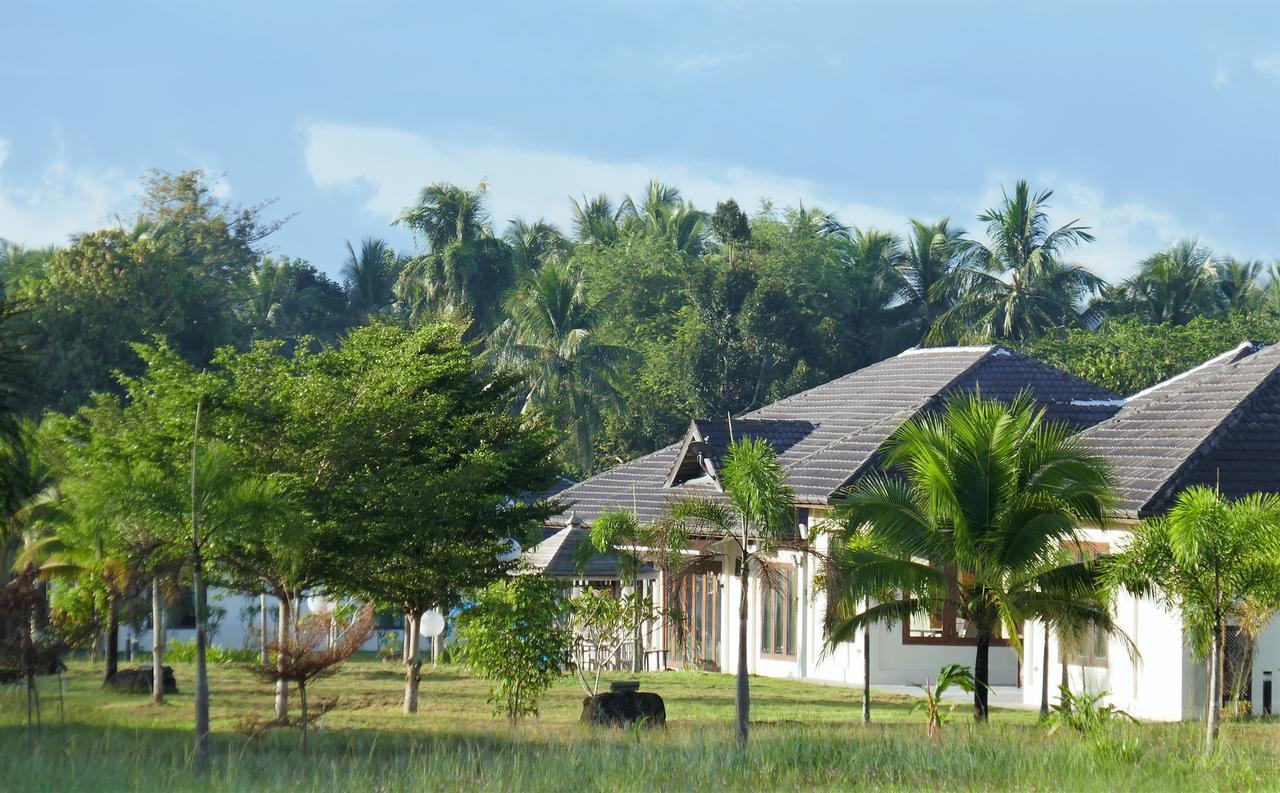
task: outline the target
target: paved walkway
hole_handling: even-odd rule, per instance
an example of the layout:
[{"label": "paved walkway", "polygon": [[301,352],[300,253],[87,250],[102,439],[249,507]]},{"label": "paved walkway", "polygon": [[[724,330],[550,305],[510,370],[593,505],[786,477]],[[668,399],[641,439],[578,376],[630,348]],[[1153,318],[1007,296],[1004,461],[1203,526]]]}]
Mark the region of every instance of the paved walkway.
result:
[{"label": "paved walkway", "polygon": [[[1021,710],[1039,710],[1039,704],[1026,704],[1023,700],[1023,689],[1013,686],[992,686],[988,701],[990,707],[994,707]],[[873,692],[896,694],[922,698],[924,694],[918,687],[902,685],[872,685]],[[943,700],[949,702],[972,702],[972,694],[957,688],[953,688],[943,693]]]}]

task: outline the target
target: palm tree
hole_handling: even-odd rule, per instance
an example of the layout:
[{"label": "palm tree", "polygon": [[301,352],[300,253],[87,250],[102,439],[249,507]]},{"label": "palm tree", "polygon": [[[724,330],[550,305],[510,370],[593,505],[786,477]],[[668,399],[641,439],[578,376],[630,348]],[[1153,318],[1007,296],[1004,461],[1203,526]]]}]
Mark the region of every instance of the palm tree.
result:
[{"label": "palm tree", "polygon": [[1198,316],[1210,316],[1219,313],[1224,295],[1219,287],[1219,276],[1213,265],[1212,252],[1193,239],[1179,241],[1166,250],[1152,255],[1141,262],[1137,274],[1123,282],[1124,300],[1130,311],[1150,323],[1184,324]]},{"label": "palm tree", "polygon": [[484,204],[487,187],[483,182],[474,190],[443,183],[433,183],[422,190],[416,203],[403,211],[395,223],[408,226],[425,245],[425,252],[410,263],[401,276],[397,289],[412,318],[431,313],[470,317],[472,323],[466,336],[474,338],[492,331],[501,320],[501,299],[510,288],[516,275],[512,261],[512,252],[506,243],[494,236]]},{"label": "palm tree", "polygon": [[988,243],[965,239],[959,243],[960,264],[939,289],[957,294],[957,304],[938,318],[929,336],[931,344],[968,335],[1016,340],[1033,338],[1052,328],[1081,325],[1083,318],[1080,305],[1090,295],[1099,291],[1106,282],[1084,267],[1064,263],[1060,257],[1075,246],[1095,239],[1077,220],[1056,228],[1051,227],[1045,211],[1053,191],[1045,190],[1033,195],[1026,181],[1018,181],[1012,196],[1005,192],[1001,206],[987,210],[977,217],[987,224]]},{"label": "palm tree", "polygon": [[951,277],[957,265],[956,255],[964,236],[963,230],[951,226],[947,217],[929,225],[913,218],[905,252],[896,262],[897,280],[896,298],[921,339],[942,315],[954,305],[955,296],[950,293]]},{"label": "palm tree", "polygon": [[702,498],[688,498],[675,502],[669,509],[669,519],[687,535],[705,537],[732,543],[738,556],[740,589],[736,697],[736,727],[739,742],[745,746],[748,736],[750,697],[747,668],[748,646],[748,597],[751,572],[754,567],[771,589],[777,586],[775,571],[767,557],[790,539],[794,524],[794,496],[786,481],[786,471],[778,462],[774,448],[761,438],[745,438],[730,444],[719,480],[728,503]]},{"label": "palm tree", "polygon": [[[968,625],[965,633],[975,641],[974,719],[987,720],[989,656],[992,642],[1003,636],[1017,648],[1022,622],[1036,618],[1051,626],[1087,624],[1114,633],[1107,596],[1093,562],[1062,564],[1058,556],[1061,547],[1074,541],[1081,522],[1101,526],[1113,495],[1106,461],[1079,444],[1064,427],[1047,423],[1027,394],[1006,405],[968,394],[950,397],[942,413],[912,418],[895,432],[882,451],[887,473],[873,474],[846,490],[837,508],[843,528],[833,541],[850,547],[834,557],[843,559],[838,589],[829,592],[839,612],[826,641],[831,647],[873,624],[901,622],[921,614],[954,616]],[[887,591],[895,595],[868,606],[869,599],[882,598]]]},{"label": "palm tree", "polygon": [[1217,275],[1217,285],[1222,297],[1223,308],[1226,312],[1251,311],[1260,307],[1266,298],[1262,280],[1265,272],[1264,262],[1257,260],[1242,261],[1232,257],[1225,257],[1213,265]]},{"label": "palm tree", "polygon": [[619,238],[621,216],[620,211],[614,209],[606,195],[602,194],[590,199],[584,196],[581,202],[572,199],[574,237],[578,244],[597,246],[608,246],[614,244]]},{"label": "palm tree", "polygon": [[536,269],[550,259],[568,254],[572,247],[557,227],[543,220],[528,223],[518,218],[511,221],[502,238],[511,250],[513,263],[518,273],[523,273]]},{"label": "palm tree", "polygon": [[490,341],[491,356],[498,368],[523,372],[529,387],[522,409],[544,411],[559,418],[563,426],[572,433],[575,461],[587,476],[594,471],[593,436],[601,421],[601,407],[621,402],[619,365],[632,354],[627,348],[598,341],[595,334],[602,317],[598,307],[587,302],[585,282],[582,273],[561,262],[551,262],[528,274],[506,300],[507,319],[494,333]]},{"label": "palm tree", "polygon": [[1137,596],[1152,596],[1165,606],[1181,611],[1184,630],[1196,654],[1207,660],[1206,751],[1213,748],[1220,720],[1226,627],[1229,619],[1246,610],[1270,611],[1280,606],[1280,496],[1255,494],[1232,502],[1214,488],[1196,486],[1182,492],[1167,516],[1149,519],[1138,526],[1125,550],[1109,560],[1109,576]]},{"label": "palm tree", "polygon": [[[329,338],[336,333],[344,305],[342,288],[304,262],[281,258],[264,257],[250,276],[240,316],[258,333],[279,338],[293,338],[301,334],[319,331]],[[362,278],[367,280],[370,274],[348,242],[349,258],[348,264],[350,283],[357,284]],[[370,252],[370,261],[376,260],[377,252]]]},{"label": "palm tree", "polygon": [[621,204],[618,213],[626,230],[638,230],[651,235],[667,239],[690,259],[695,259],[705,251],[709,231],[710,217],[704,212],[697,210],[688,202],[683,200],[678,189],[657,180],[650,180],[643,197],[638,201],[627,195]]},{"label": "palm tree", "polygon": [[346,241],[347,255],[342,271],[348,298],[349,311],[357,322],[365,322],[370,316],[380,313],[394,302],[394,290],[401,268],[398,258],[384,241],[373,237],[365,237],[358,253],[350,241]]}]

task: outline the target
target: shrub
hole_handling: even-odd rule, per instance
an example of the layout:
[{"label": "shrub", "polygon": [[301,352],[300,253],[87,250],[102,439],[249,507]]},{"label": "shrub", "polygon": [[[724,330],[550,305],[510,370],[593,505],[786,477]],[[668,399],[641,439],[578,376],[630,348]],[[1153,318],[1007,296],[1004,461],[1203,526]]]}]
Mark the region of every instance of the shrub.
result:
[{"label": "shrub", "polygon": [[1050,734],[1055,733],[1064,726],[1079,733],[1090,734],[1097,732],[1119,718],[1135,721],[1132,717],[1124,711],[1109,704],[1105,705],[1100,704],[1107,692],[1090,693],[1086,692],[1074,693],[1064,686],[1060,686],[1060,701],[1054,705],[1045,722]]},{"label": "shrub", "polygon": [[[211,644],[206,647],[206,656],[207,662],[220,665],[256,663],[259,659],[259,654],[256,650],[248,648],[228,648]],[[185,642],[176,639],[166,642],[165,655],[166,660],[175,663],[191,663],[195,661],[196,655],[195,639]]]},{"label": "shrub", "polygon": [[463,610],[457,620],[458,649],[468,670],[492,683],[488,700],[497,715],[504,712],[513,723],[524,715],[536,715],[539,697],[553,682],[569,659],[570,635],[566,628],[567,606],[554,582],[537,575],[522,575],[494,583],[479,592],[474,603]]}]

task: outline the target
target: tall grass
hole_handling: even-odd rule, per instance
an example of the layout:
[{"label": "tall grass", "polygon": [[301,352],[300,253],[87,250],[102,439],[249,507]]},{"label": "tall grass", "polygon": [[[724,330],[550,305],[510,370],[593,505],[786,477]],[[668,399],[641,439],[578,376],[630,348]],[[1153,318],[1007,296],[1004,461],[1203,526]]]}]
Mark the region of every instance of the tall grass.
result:
[{"label": "tall grass", "polygon": [[[1026,714],[998,713],[991,724],[979,727],[957,717],[936,746],[927,738],[922,717],[910,715],[901,703],[878,704],[887,716],[900,718],[866,727],[856,723],[856,692],[769,680],[760,686],[766,719],[754,726],[748,750],[738,750],[732,730],[731,677],[649,675],[644,686],[666,694],[671,721],[666,730],[592,730],[575,723],[581,696],[567,686],[550,699],[542,718],[513,728],[489,717],[480,683],[463,677],[440,676],[425,683],[427,713],[419,718],[396,713],[394,697],[397,670],[368,663],[327,682],[339,705],[322,719],[308,754],[301,753],[296,729],[276,729],[253,735],[238,732],[230,717],[270,711],[270,690],[242,672],[220,671],[222,720],[215,720],[212,769],[204,780],[192,780],[190,713],[184,700],[162,707],[101,692],[89,671],[79,672],[71,691],[65,733],[48,714],[35,751],[26,750],[25,734],[8,695],[0,697],[0,790],[31,791],[324,791],[517,790],[521,791],[916,790],[1275,790],[1280,724],[1230,724],[1222,752],[1203,759],[1196,725],[1113,724],[1086,737],[1068,730],[1050,736]],[[829,720],[832,708],[847,708],[847,720]],[[377,696],[360,700],[371,687]]]}]

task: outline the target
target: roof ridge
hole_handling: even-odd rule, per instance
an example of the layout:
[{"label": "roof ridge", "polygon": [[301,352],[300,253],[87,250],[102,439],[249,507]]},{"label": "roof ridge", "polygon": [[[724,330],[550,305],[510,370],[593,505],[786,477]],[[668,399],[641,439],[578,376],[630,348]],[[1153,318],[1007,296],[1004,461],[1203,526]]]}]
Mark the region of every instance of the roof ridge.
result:
[{"label": "roof ridge", "polygon": [[1280,380],[1280,365],[1276,365],[1268,372],[1246,393],[1241,397],[1203,437],[1201,441],[1191,448],[1183,458],[1173,469],[1165,481],[1139,509],[1139,513],[1149,504],[1167,496],[1171,492],[1176,491],[1189,466],[1195,461],[1213,451],[1222,441],[1228,431],[1235,426],[1246,405],[1275,380]]},{"label": "roof ridge", "polygon": [[[910,408],[898,411],[877,421],[845,434],[820,449],[815,451],[798,461],[795,467],[799,467],[821,451],[825,451],[840,442],[891,421],[895,421],[900,426],[922,412],[930,403],[960,380],[968,375],[998,352],[1007,348],[997,344],[980,347],[958,348],[927,348],[931,349],[964,349],[968,351],[985,350],[984,354],[977,357],[967,366],[918,403]],[[867,456],[844,480],[839,487],[827,494],[828,500],[849,482],[861,474],[875,457],[884,441],[881,441],[874,452]]]},{"label": "roof ridge", "polygon": [[1197,372],[1219,363],[1224,363],[1228,364],[1238,362],[1241,358],[1236,356],[1248,349],[1253,353],[1260,351],[1261,347],[1257,343],[1246,340],[1235,347],[1209,359],[1193,367],[1138,392],[1127,398],[1130,401],[1139,399],[1167,386],[1172,385],[1187,378]]}]

